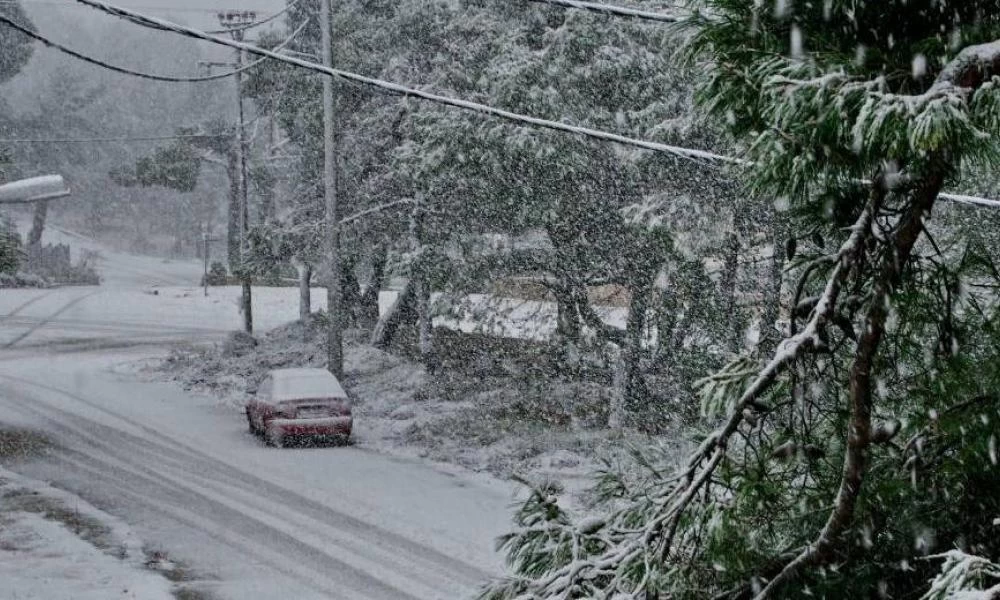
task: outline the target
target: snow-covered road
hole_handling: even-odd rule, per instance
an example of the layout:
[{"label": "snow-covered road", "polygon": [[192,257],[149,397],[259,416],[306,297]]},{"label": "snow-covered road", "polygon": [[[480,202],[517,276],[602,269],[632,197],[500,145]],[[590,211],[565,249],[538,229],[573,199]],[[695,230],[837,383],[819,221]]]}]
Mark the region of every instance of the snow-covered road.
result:
[{"label": "snow-covered road", "polygon": [[77,354],[48,360],[25,359],[0,362],[0,408],[6,419],[48,430],[60,445],[45,460],[20,466],[22,473],[66,488],[129,522],[142,538],[164,545],[173,555],[218,578],[225,598],[462,598],[500,567],[491,540],[505,528],[510,494],[502,485],[450,475],[415,462],[400,460],[351,448],[271,449],[245,433],[244,423],[232,411],[217,406],[209,399],[190,396],[169,385],[137,382],[107,368],[126,356]]},{"label": "snow-covered road", "polygon": [[[512,489],[508,485],[353,448],[271,449],[247,434],[242,416],[208,398],[191,395],[172,385],[139,381],[126,367],[135,360],[162,355],[164,345],[216,339],[239,325],[235,289],[217,289],[206,300],[197,288],[175,287],[197,283],[198,265],[129,256],[113,285],[91,288],[0,291],[0,423],[29,425],[47,431],[58,444],[45,459],[15,464],[13,469],[70,491],[124,520],[146,541],[190,566],[193,581],[221,599],[456,599],[471,596],[482,582],[500,571],[500,559],[493,549],[494,539],[508,528]],[[295,290],[260,290],[255,315],[259,327],[266,328],[295,318]],[[151,295],[152,285],[166,282],[174,286]],[[114,256],[106,255],[105,268],[115,269]]]}]

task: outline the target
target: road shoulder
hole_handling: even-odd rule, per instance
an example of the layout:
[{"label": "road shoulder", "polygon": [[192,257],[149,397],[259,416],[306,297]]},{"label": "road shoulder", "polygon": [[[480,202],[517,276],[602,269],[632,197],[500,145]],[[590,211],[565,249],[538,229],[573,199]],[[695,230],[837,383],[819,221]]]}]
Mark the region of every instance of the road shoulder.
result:
[{"label": "road shoulder", "polygon": [[117,598],[136,600],[172,600],[178,598],[208,598],[208,594],[198,591],[178,579],[180,567],[144,545],[124,523],[72,494],[0,467],[0,581],[4,582],[1,598],[60,600],[110,600]]}]

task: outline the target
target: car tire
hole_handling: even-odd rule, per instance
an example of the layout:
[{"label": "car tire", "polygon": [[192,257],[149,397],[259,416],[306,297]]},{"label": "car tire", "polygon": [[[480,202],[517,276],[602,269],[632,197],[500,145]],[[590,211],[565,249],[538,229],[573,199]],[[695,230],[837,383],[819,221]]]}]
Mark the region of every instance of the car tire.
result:
[{"label": "car tire", "polygon": [[273,428],[269,428],[266,434],[266,438],[268,445],[277,448],[282,448],[284,445],[284,435],[278,430]]},{"label": "car tire", "polygon": [[248,411],[246,414],[249,432],[254,435],[257,435],[257,430],[254,424],[252,417]]}]

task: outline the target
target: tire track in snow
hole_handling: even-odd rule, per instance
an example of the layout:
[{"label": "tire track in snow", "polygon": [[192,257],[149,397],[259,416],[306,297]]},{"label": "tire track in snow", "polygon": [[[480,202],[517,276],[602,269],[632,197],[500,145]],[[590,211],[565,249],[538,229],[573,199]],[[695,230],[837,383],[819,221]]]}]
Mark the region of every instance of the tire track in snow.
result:
[{"label": "tire track in snow", "polygon": [[[183,490],[202,501],[213,502],[215,507],[222,506],[256,523],[254,531],[268,531],[269,535],[281,535],[296,541],[300,552],[305,548],[309,554],[337,561],[336,573],[348,572],[365,586],[357,589],[369,589],[373,586],[368,580],[387,570],[393,573],[397,582],[421,588],[422,594],[413,596],[393,587],[391,597],[425,598],[454,582],[454,578],[430,565],[421,565],[418,557],[400,557],[398,553],[379,547],[373,548],[355,532],[346,533],[320,519],[283,510],[287,504],[279,499],[269,503],[254,489],[220,482],[217,475],[206,472],[161,447],[151,447],[143,440],[86,419],[63,414],[58,421],[45,413],[61,411],[37,410],[36,404],[26,410],[46,419],[65,438],[74,438],[92,449],[87,452],[68,449],[60,451],[67,460],[73,459],[81,469],[91,460],[100,462],[105,466],[113,466],[125,474],[115,487],[139,477],[152,481],[169,483],[172,491]],[[70,418],[85,422],[90,431],[79,424],[62,420]],[[198,485],[192,485],[192,480],[198,480]],[[433,569],[436,577],[429,576]]]},{"label": "tire track in snow", "polygon": [[[10,376],[0,375],[4,379],[59,393],[127,424],[160,441],[133,435],[50,405],[41,400],[33,406],[58,414],[62,429],[67,429],[66,421],[73,423],[84,421],[102,432],[96,436],[75,432],[75,436],[92,445],[96,438],[119,438],[112,448],[133,455],[146,454],[154,464],[169,462],[182,477],[194,474],[234,500],[271,513],[290,509],[298,513],[296,519],[307,528],[318,524],[329,532],[343,533],[365,543],[352,549],[355,553],[372,555],[375,546],[375,561],[383,565],[388,558],[397,563],[405,555],[406,565],[400,565],[401,569],[412,572],[407,576],[416,579],[426,579],[422,574],[414,577],[413,573],[434,573],[447,582],[474,589],[492,574],[394,533],[379,528],[233,467],[132,420],[107,410],[79,396],[60,389]],[[147,475],[162,476],[154,471]]]},{"label": "tire track in snow", "polygon": [[[50,457],[51,462],[63,465],[73,471],[87,476],[88,481],[101,484],[107,489],[113,489],[115,496],[129,498],[135,503],[167,516],[175,522],[207,534],[248,558],[300,584],[338,600],[351,600],[355,598],[342,595],[339,588],[331,582],[319,580],[314,572],[302,569],[299,560],[288,559],[291,550],[287,547],[273,548],[287,540],[270,537],[259,539],[219,525],[215,519],[205,516],[213,513],[189,497],[177,497],[175,490],[156,481],[121,470],[110,464],[103,464],[88,457],[88,461],[75,460],[65,455],[55,455]],[[132,486],[143,489],[131,489],[122,485],[122,479],[128,479]]]},{"label": "tire track in snow", "polygon": [[107,330],[111,332],[131,333],[144,331],[169,333],[214,333],[218,334],[229,333],[228,329],[193,326],[169,325],[139,321],[109,321],[86,319],[57,319],[34,317],[5,315],[10,318],[1,321],[5,324],[31,326],[47,320],[49,324],[81,329]]},{"label": "tire track in snow", "polygon": [[85,300],[100,293],[100,290],[74,298],[48,317],[43,319],[29,328],[29,329],[17,336],[12,340],[3,344],[3,349],[10,349],[46,325],[54,321],[60,316]]},{"label": "tire track in snow", "polygon": [[0,363],[16,361],[32,358],[64,354],[84,354],[102,351],[117,351],[129,349],[143,349],[160,350],[177,346],[183,347],[216,341],[217,337],[213,335],[198,337],[185,336],[180,338],[165,336],[151,336],[142,334],[138,335],[97,338],[66,339],[41,342],[33,344],[19,344],[16,349],[6,351],[0,357]]},{"label": "tire track in snow", "polygon": [[48,291],[50,292],[43,293],[30,299],[14,308],[11,312],[0,316],[0,322],[6,322],[19,314],[30,306],[55,293],[55,291]]}]

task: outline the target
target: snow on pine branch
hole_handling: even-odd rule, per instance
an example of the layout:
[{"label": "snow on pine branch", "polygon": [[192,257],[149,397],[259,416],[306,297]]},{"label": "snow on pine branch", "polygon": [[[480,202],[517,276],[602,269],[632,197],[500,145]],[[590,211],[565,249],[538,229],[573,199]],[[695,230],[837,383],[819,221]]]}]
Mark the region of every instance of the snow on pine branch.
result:
[{"label": "snow on pine branch", "polygon": [[853,142],[853,149],[858,155],[881,156],[904,156],[907,151],[918,154],[933,151],[955,140],[976,140],[989,144],[1000,126],[996,109],[1000,104],[997,95],[1000,70],[1000,41],[967,47],[945,66],[930,87],[920,94],[893,93],[885,76],[866,79],[851,76],[841,68],[825,73],[817,71],[817,65],[800,61],[777,59],[767,62],[765,68],[774,74],[764,78],[766,91],[784,101],[771,103],[777,107],[773,117],[781,130],[782,124],[809,123],[811,119],[803,119],[805,112],[821,115],[828,109],[835,109],[842,115],[848,107],[861,105],[852,122],[838,123]]},{"label": "snow on pine branch", "polygon": [[[664,481],[661,490],[638,498],[599,524],[588,523],[574,528],[569,524],[559,524],[560,536],[569,539],[584,532],[601,540],[599,551],[586,553],[574,542],[572,548],[546,546],[563,559],[542,571],[522,554],[511,562],[517,572],[538,575],[537,579],[510,579],[494,584],[482,598],[490,600],[514,600],[522,598],[570,598],[581,597],[610,599],[643,598],[651,582],[659,578],[658,569],[668,568],[663,557],[683,555],[686,550],[677,547],[692,539],[683,528],[692,505],[700,498],[728,453],[729,440],[746,418],[749,407],[760,407],[762,397],[783,372],[799,358],[819,345],[819,333],[835,313],[841,290],[871,235],[875,215],[884,196],[879,186],[874,186],[872,197],[851,229],[850,235],[836,254],[823,292],[819,295],[809,320],[802,331],[784,341],[767,364],[756,370],[749,369],[746,360],[738,361],[715,376],[735,397],[728,400],[716,398],[711,402],[727,405],[729,412],[725,423],[705,439],[676,476]],[[514,532],[506,544],[523,547],[530,543],[530,538],[520,538]],[[521,534],[534,537],[535,544],[541,543],[537,530]],[[554,537],[550,529],[545,529],[545,543],[551,543]],[[713,378],[705,378],[702,385],[709,385]]]},{"label": "snow on pine branch", "polygon": [[[932,559],[943,559],[941,571],[931,582],[931,588],[920,600],[1000,600],[1000,566],[982,557],[971,555],[956,549],[942,554],[928,557]],[[983,589],[983,585],[989,585],[993,583],[992,587]]]},{"label": "snow on pine branch", "polygon": [[988,75],[1000,72],[1000,39],[993,42],[966,47],[951,61],[943,68],[936,81],[935,86],[948,84],[965,88],[977,88]]}]

